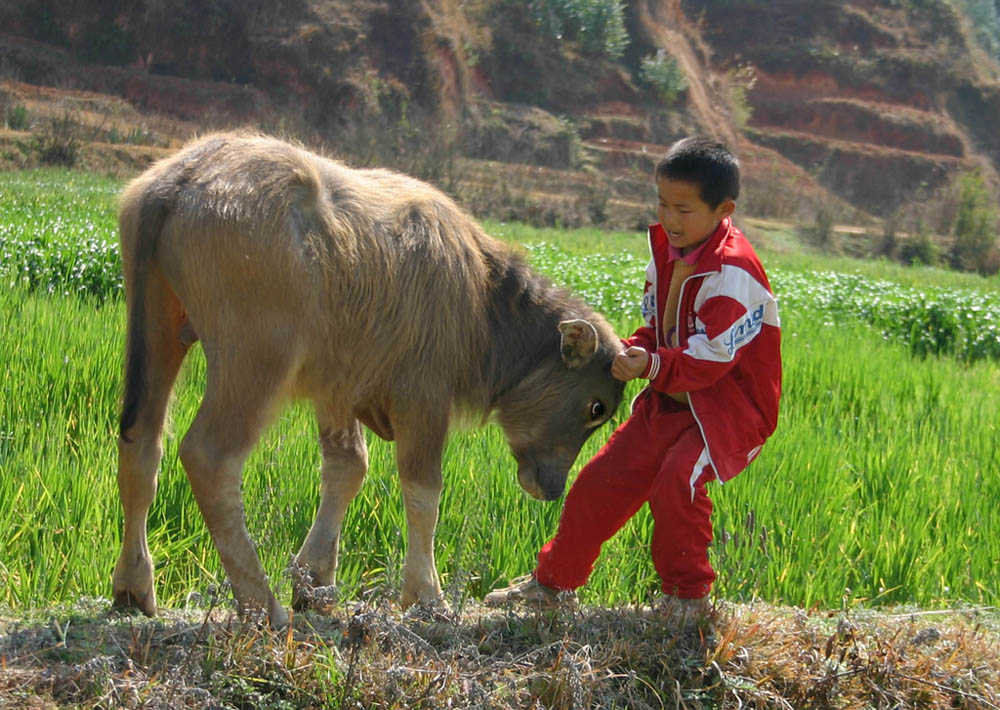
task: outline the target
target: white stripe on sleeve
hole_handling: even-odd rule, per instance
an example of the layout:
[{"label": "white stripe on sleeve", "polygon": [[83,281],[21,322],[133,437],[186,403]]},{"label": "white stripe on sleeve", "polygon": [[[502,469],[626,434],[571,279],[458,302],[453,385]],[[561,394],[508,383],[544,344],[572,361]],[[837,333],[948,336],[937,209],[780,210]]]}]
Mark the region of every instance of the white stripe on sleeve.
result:
[{"label": "white stripe on sleeve", "polygon": [[747,312],[712,339],[708,339],[706,324],[699,319],[696,322],[696,333],[689,338],[685,353],[696,359],[719,362],[726,362],[732,359],[736,351],[754,338],[764,325],[780,326],[776,300],[769,291],[744,269],[730,265],[724,265],[721,272],[712,274],[706,277],[695,299],[695,311],[699,311],[710,298],[726,297],[737,301],[744,306]]}]

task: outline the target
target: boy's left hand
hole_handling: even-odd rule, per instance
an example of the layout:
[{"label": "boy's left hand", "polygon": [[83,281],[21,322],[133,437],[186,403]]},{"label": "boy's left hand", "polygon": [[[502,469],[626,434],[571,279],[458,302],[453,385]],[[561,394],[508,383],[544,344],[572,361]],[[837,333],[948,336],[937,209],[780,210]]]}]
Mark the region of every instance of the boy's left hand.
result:
[{"label": "boy's left hand", "polygon": [[616,356],[612,363],[611,372],[614,377],[622,381],[628,381],[641,376],[647,369],[649,357],[649,353],[643,348],[636,346],[631,346]]}]

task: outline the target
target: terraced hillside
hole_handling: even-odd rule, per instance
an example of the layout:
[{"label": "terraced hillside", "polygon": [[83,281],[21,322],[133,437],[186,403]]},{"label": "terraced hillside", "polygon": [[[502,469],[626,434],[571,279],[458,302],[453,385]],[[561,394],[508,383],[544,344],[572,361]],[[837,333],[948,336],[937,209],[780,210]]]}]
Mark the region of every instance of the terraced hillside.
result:
[{"label": "terraced hillside", "polygon": [[712,47],[714,66],[723,67],[739,61],[753,67],[755,83],[747,96],[753,114],[743,134],[755,144],[771,148],[814,175],[819,183],[860,208],[883,217],[910,201],[923,199],[964,171],[982,167],[994,177],[1000,165],[1000,94],[996,66],[969,40],[968,21],[956,8],[959,4],[816,0],[805,13],[800,2],[684,2],[686,12],[702,12],[705,41]]},{"label": "terraced hillside", "polygon": [[[97,153],[123,157],[124,171],[137,168],[131,145],[170,148],[191,134],[211,128],[248,125],[293,135],[359,162],[389,164],[436,181],[487,214],[524,213],[536,221],[636,226],[652,219],[649,198],[651,168],[670,142],[693,131],[710,133],[735,144],[744,161],[746,182],[741,208],[755,215],[810,220],[821,207],[850,222],[867,223],[929,201],[963,173],[981,169],[996,192],[1000,153],[1000,67],[972,41],[970,23],[950,0],[632,0],[622,4],[628,44],[614,59],[587,48],[586,38],[547,35],[531,11],[547,2],[335,0],[187,3],[39,0],[28,5],[0,1],[0,112],[12,130],[0,159],[6,166],[36,163],[51,139],[111,145]],[[674,92],[665,95],[645,71],[652,60],[679,73]]]}]

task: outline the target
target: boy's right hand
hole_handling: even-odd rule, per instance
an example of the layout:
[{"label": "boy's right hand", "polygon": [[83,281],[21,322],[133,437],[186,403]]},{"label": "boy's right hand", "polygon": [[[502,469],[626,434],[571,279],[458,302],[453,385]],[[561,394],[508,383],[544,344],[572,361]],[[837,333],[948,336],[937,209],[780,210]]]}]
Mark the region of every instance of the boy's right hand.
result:
[{"label": "boy's right hand", "polygon": [[628,381],[641,376],[647,369],[649,358],[649,353],[643,348],[636,346],[631,346],[616,356],[612,363],[611,372],[614,377],[622,381]]}]

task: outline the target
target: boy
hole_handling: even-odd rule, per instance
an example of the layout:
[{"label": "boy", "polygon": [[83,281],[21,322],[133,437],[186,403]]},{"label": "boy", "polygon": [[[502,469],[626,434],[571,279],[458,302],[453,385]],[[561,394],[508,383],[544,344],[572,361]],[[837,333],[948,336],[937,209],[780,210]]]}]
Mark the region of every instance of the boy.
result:
[{"label": "boy", "polygon": [[676,142],[656,168],[659,223],[648,229],[652,260],[647,268],[642,313],[646,324],[625,341],[626,349],[612,363],[612,374],[621,381],[642,378],[649,382],[633,403],[632,413],[580,473],[568,493],[556,536],[540,550],[535,572],[485,596],[487,605],[515,601],[545,608],[556,606],[587,580],[602,546],[647,501],[655,523],[651,551],[665,597],[659,608],[689,620],[705,612],[715,575],[707,555],[712,538],[711,503],[704,486],[711,480],[728,481],[752,461],[776,426],[781,385],[780,332],[776,302],[757,254],[731,220],[740,186],[739,162],[725,146],[704,137],[691,137]]}]

